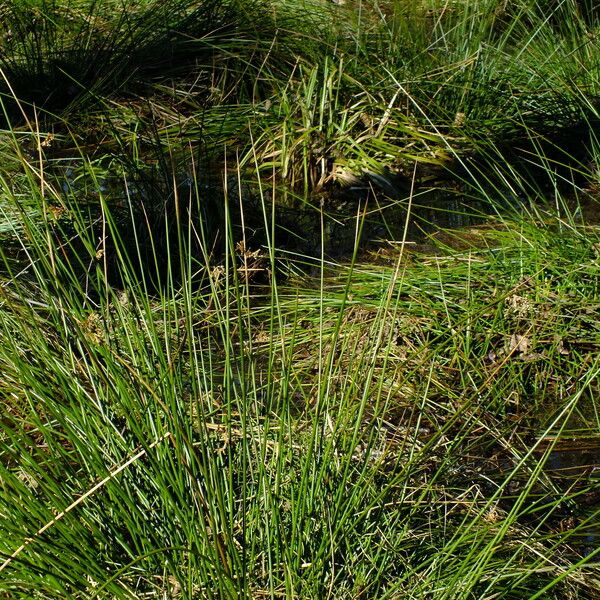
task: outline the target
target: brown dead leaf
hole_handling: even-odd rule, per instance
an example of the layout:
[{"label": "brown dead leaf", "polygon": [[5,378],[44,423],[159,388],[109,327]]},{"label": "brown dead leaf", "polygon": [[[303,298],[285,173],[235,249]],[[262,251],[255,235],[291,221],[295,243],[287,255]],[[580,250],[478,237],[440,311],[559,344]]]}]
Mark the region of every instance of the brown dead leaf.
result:
[{"label": "brown dead leaf", "polygon": [[517,352],[523,354],[527,354],[531,344],[530,340],[527,336],[523,336],[518,334],[512,334],[509,343],[508,352],[512,354]]}]

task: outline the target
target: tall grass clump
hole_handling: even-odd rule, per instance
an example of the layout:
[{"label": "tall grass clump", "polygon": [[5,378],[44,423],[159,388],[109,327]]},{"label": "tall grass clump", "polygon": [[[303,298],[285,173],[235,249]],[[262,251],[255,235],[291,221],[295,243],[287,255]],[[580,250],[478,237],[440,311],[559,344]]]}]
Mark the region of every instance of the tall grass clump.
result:
[{"label": "tall grass clump", "polygon": [[[95,224],[72,196],[42,177],[38,164],[25,161],[21,167],[39,211],[24,210],[8,181],[3,180],[3,205],[11,207],[19,254],[5,257],[0,316],[0,393],[5,409],[1,425],[2,513],[0,588],[7,597],[181,598],[298,597],[443,598],[591,597],[597,586],[597,550],[577,541],[591,532],[598,510],[571,523],[563,509],[598,489],[593,478],[564,491],[545,468],[554,442],[597,395],[597,326],[587,311],[597,304],[597,230],[555,220],[499,219],[456,238],[435,236],[436,253],[392,252],[371,264],[332,265],[323,260],[317,277],[281,280],[270,195],[262,194],[269,243],[260,249],[232,230],[233,190],[224,192],[222,253],[210,254],[196,203],[202,202],[203,188],[192,184],[194,193],[173,196],[178,207],[156,238],[169,235],[167,271],[158,288],[147,279],[161,257],[136,251],[122,233],[125,216],[100,193]],[[587,417],[586,430],[598,432],[598,418]]]},{"label": "tall grass clump", "polygon": [[70,131],[78,131],[80,147],[102,143],[105,155],[120,151],[110,145],[117,131],[121,139],[143,141],[145,152],[177,152],[183,162],[190,144],[213,159],[221,160],[223,144],[247,158],[242,162],[270,177],[273,171],[298,190],[329,189],[373,175],[408,175],[415,158],[420,162],[422,180],[489,142],[508,148],[518,144],[528,149],[531,136],[560,141],[573,154],[577,145],[572,142],[597,122],[598,74],[596,54],[598,20],[580,3],[495,2],[458,3],[350,2],[343,5],[273,1],[250,2],[172,1],[158,5],[143,2],[125,7],[96,3],[66,5],[58,0],[30,5],[16,2],[6,8],[0,89],[8,121],[16,126],[36,114],[53,134],[58,154],[77,156],[78,149],[64,146],[66,118]]},{"label": "tall grass clump", "polygon": [[[598,478],[594,463],[560,468],[561,455],[598,457],[599,229],[587,212],[597,201],[599,149],[594,132],[597,106],[596,15],[586,2],[475,2],[226,2],[62,3],[6,3],[0,70],[4,127],[0,132],[0,466],[0,598],[436,598],[595,598],[600,582],[598,555]],[[418,206],[449,172],[464,213],[486,206],[474,226],[450,231],[419,221]],[[383,209],[403,215],[397,238],[365,244],[365,228]],[[286,242],[310,236],[292,210],[300,203],[312,208],[310,235],[319,232],[308,257]],[[335,262],[331,231],[345,222],[354,248]],[[586,130],[585,152],[575,151],[556,132]],[[347,212],[336,223],[331,217],[338,205]],[[420,226],[421,240],[408,239]]]},{"label": "tall grass clump", "polygon": [[334,119],[321,117],[309,126],[298,114],[298,123],[291,134],[287,119],[283,120],[288,149],[305,143],[306,133],[314,128],[315,165],[323,161],[321,148],[328,148],[330,178],[334,180],[343,172],[386,171],[408,173],[416,157],[423,166],[425,178],[429,169],[451,164],[457,155],[476,153],[481,143],[491,142],[498,146],[526,145],[533,131],[534,135],[559,140],[574,151],[578,135],[597,120],[598,77],[596,56],[596,19],[584,19],[577,3],[551,3],[542,7],[536,2],[416,3],[397,2],[357,3],[339,6],[339,40],[332,48],[334,55],[322,69],[322,78],[332,66],[341,73],[318,86],[323,90],[333,89],[335,102],[312,100],[310,106],[330,109]]},{"label": "tall grass clump", "polygon": [[[69,4],[52,0],[34,3],[12,2],[5,3],[2,27],[3,33],[2,82],[3,96],[15,94],[22,102],[51,110],[63,109],[74,101],[88,99],[110,92],[114,93],[143,76],[158,76],[183,61],[192,59],[189,52],[187,58],[181,49],[189,36],[205,37],[230,23],[230,13],[224,5],[210,1],[196,2],[169,2],[165,3],[139,2],[125,7],[115,3],[84,2]],[[208,54],[208,42],[201,49],[196,45],[194,58],[198,58],[198,51]]]}]

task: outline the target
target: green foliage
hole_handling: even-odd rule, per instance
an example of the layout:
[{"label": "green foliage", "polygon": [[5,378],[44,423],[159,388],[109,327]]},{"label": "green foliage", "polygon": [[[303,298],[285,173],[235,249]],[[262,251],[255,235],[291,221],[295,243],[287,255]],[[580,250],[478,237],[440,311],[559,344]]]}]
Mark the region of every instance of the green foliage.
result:
[{"label": "green foliage", "polygon": [[[0,402],[0,598],[593,598],[598,589],[597,504],[598,480],[588,468],[569,478],[552,468],[558,451],[582,437],[598,452],[599,230],[592,220],[598,185],[596,15],[585,2],[349,2],[141,1],[133,4],[54,1],[2,4],[2,99],[7,127],[0,132]],[[419,185],[433,184],[448,166],[464,213],[477,202],[493,211],[469,228],[433,231],[412,248],[407,235],[418,219]],[[357,200],[352,253],[336,264],[326,256],[332,198],[308,194],[344,181],[359,185],[363,176],[386,193]],[[308,236],[294,216],[282,227],[280,213],[301,203],[313,206],[320,251],[310,258],[289,250],[284,236]],[[399,210],[402,234],[372,255],[360,242],[369,219]],[[587,133],[581,153],[566,142],[575,125]]]},{"label": "green foliage", "polygon": [[[56,209],[58,199],[29,164],[31,193],[36,194],[43,213],[20,212],[21,270],[3,281],[0,320],[0,392],[5,410],[2,422],[2,590],[12,597],[278,597],[437,597],[517,597],[546,589],[585,595],[595,586],[594,552],[584,557],[570,541],[587,530],[587,522],[558,532],[563,505],[594,489],[593,480],[559,494],[544,465],[553,447],[544,441],[560,433],[597,393],[599,331],[589,312],[597,303],[597,229],[584,229],[560,219],[507,218],[437,240],[438,255],[402,251],[377,264],[355,263],[295,284],[277,281],[274,244],[262,258],[244,243],[235,245],[226,208],[223,225],[228,240],[222,260],[192,250],[194,236],[202,236],[202,220],[186,218],[176,222],[169,245],[171,270],[161,290],[150,293],[120,232],[123,218],[101,198],[100,228],[89,228],[88,215],[75,203]],[[255,289],[249,273],[267,267],[272,273],[267,289]],[[535,422],[541,408],[555,406],[556,415],[545,422]],[[119,288],[110,283],[109,267],[121,270]],[[499,459],[504,466],[499,474],[489,466]],[[19,206],[6,184],[4,196]],[[535,431],[533,443],[521,434]],[[597,418],[585,426],[597,430]]]}]

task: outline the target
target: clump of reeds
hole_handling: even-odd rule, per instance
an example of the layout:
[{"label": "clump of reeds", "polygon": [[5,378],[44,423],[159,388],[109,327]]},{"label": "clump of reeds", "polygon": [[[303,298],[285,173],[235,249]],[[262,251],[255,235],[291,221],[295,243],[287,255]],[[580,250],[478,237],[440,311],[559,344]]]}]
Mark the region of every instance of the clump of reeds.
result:
[{"label": "clump of reeds", "polygon": [[[140,4],[111,13],[112,5],[41,3],[35,10],[39,25],[28,29],[24,4],[11,15],[14,37],[3,54],[5,129],[0,134],[0,233],[3,242],[0,282],[0,481],[0,593],[11,598],[349,598],[591,598],[598,586],[598,549],[588,542],[597,521],[597,480],[587,472],[569,487],[546,466],[562,437],[598,435],[598,228],[584,220],[585,205],[596,200],[598,152],[591,134],[584,158],[566,147],[551,153],[554,129],[576,122],[594,125],[593,20],[580,19],[574,2],[560,6],[578,18],[561,30],[531,2],[397,3],[309,4],[304,12],[289,3],[184,3]],[[372,256],[360,245],[364,221],[377,197],[357,201],[354,251],[337,263],[327,257],[328,199],[302,195],[321,231],[316,258],[282,251],[283,229],[277,221],[281,183],[305,192],[366,173],[383,187],[404,174],[407,184],[394,200],[407,219],[404,235]],[[478,215],[480,225],[458,231],[439,231],[411,250],[407,237],[418,184],[436,183],[440,166],[453,166],[458,195],[487,204],[494,216]],[[75,81],[81,103],[48,98],[48,73]],[[514,163],[498,140],[527,141],[525,155],[545,184]],[[77,71],[90,56],[98,61],[95,74]],[[40,89],[24,85],[39,75]]]},{"label": "clump of reeds", "polygon": [[[436,241],[437,255],[401,251],[378,263],[334,267],[324,262],[317,280],[305,277],[294,286],[277,276],[276,236],[262,251],[233,239],[228,195],[222,225],[228,241],[218,261],[202,248],[202,220],[185,218],[175,222],[170,243],[179,274],[157,290],[147,287],[120,232],[122,216],[100,195],[100,229],[112,243],[102,245],[77,204],[66,205],[30,164],[30,192],[38,198],[38,212],[20,211],[20,256],[6,261],[0,316],[1,397],[6,408],[2,424],[2,591],[17,597],[121,597],[160,596],[175,597],[396,597],[400,595],[447,597],[587,594],[596,584],[595,550],[585,555],[576,539],[587,531],[593,515],[567,526],[562,508],[593,488],[593,481],[561,493],[543,468],[549,452],[540,440],[559,434],[597,391],[597,339],[585,310],[595,301],[598,232],[547,214],[544,220],[514,215],[459,234],[459,250],[445,237]],[[249,273],[262,268],[272,274],[269,285],[255,288]],[[21,205],[5,181],[2,197],[15,208]],[[107,269],[107,259],[122,274],[116,288]],[[68,223],[71,239],[65,239],[57,222]],[[550,407],[556,414],[547,420],[538,416]],[[202,202],[201,192],[180,202]],[[265,220],[271,210],[264,196]]]}]

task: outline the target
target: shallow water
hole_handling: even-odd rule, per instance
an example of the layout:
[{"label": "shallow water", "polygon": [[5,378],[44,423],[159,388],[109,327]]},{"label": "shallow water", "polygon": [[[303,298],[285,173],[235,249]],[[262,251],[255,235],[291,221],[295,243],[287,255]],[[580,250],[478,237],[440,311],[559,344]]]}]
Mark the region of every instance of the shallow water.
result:
[{"label": "shallow water", "polygon": [[575,439],[548,440],[552,445],[545,464],[545,472],[560,491],[573,497],[570,509],[570,514],[561,521],[561,526],[566,529],[570,529],[585,523],[573,540],[584,554],[590,554],[600,547],[600,436]]}]

